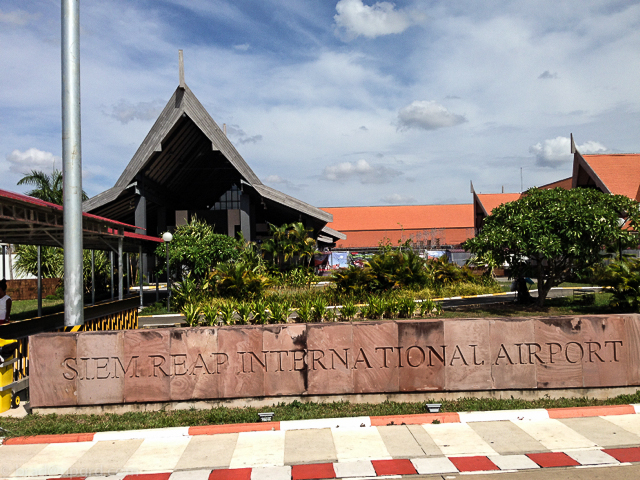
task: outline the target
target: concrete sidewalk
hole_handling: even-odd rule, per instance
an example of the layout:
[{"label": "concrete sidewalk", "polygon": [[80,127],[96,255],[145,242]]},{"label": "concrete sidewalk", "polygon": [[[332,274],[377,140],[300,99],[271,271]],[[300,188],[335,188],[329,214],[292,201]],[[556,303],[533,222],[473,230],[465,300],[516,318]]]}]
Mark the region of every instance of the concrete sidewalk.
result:
[{"label": "concrete sidewalk", "polygon": [[[640,423],[639,406],[618,406],[581,409],[531,410],[394,417],[363,417],[207,427],[182,427],[152,430],[9,439],[0,448],[0,477],[110,477],[119,480],[129,475],[145,475],[135,480],[296,480],[332,478],[362,478],[405,475],[435,475],[438,479],[447,474],[487,471],[505,472],[562,467],[621,465],[640,461]],[[430,423],[440,417],[443,423]]]}]

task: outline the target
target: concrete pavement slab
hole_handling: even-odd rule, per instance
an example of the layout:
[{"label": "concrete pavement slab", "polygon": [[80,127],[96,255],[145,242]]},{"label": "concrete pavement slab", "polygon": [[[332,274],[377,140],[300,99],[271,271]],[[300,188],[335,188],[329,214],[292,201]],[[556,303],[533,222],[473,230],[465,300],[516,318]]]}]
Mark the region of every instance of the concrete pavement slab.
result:
[{"label": "concrete pavement slab", "polygon": [[261,431],[259,432],[243,432],[239,433],[237,444],[230,463],[230,468],[235,468],[261,466],[284,466],[285,431]]},{"label": "concrete pavement slab", "polygon": [[423,425],[424,429],[431,437],[445,455],[496,455],[496,451],[489,445],[467,424],[452,424],[434,424]]},{"label": "concrete pavement slab", "polygon": [[212,469],[201,469],[198,470],[174,471],[169,478],[169,480],[208,480]]},{"label": "concrete pavement slab", "polygon": [[291,466],[275,466],[271,467],[256,467],[252,469],[251,480],[291,480]]},{"label": "concrete pavement slab", "polygon": [[230,464],[237,442],[239,433],[223,433],[225,434],[207,435],[200,435],[192,437],[190,441],[175,467],[176,470],[216,468],[227,468]]},{"label": "concrete pavement slab", "polygon": [[527,433],[510,421],[488,421],[484,422],[473,422],[468,424],[480,437],[498,453],[502,455],[531,453],[549,451],[546,447],[532,437]]},{"label": "concrete pavement slab", "polygon": [[571,449],[591,448],[596,446],[596,444],[573,430],[558,420],[551,419],[542,421],[514,421],[515,424],[548,449],[554,451],[563,451]]},{"label": "concrete pavement slab", "polygon": [[99,432],[94,435],[93,440],[96,441],[121,440],[143,438],[141,439],[164,438],[184,437],[188,436],[189,427],[168,427],[166,428],[145,429],[124,431]]},{"label": "concrete pavement slab", "polygon": [[432,458],[422,458],[412,459],[412,462],[419,475],[424,475],[451,473],[456,473],[459,471],[452,462],[446,457],[434,457]]},{"label": "concrete pavement slab", "polygon": [[112,475],[117,474],[129,459],[137,450],[143,442],[142,438],[133,440],[111,441],[105,441],[97,442],[65,472],[65,476],[106,475]]},{"label": "concrete pavement slab", "polygon": [[597,465],[616,464],[620,463],[616,459],[599,449],[591,449],[589,450],[577,450],[564,452],[569,456],[578,462],[582,465]]},{"label": "concrete pavement slab", "polygon": [[601,447],[610,448],[640,445],[640,436],[634,434],[626,430],[622,427],[601,417],[587,417],[585,418],[569,418],[559,420],[573,430],[592,441]]},{"label": "concrete pavement slab", "polygon": [[35,444],[33,445],[4,445],[0,446],[0,457],[2,461],[0,465],[0,477],[8,477],[20,467],[45,448],[47,444]]},{"label": "concrete pavement slab", "polygon": [[285,440],[284,461],[285,465],[311,463],[336,462],[337,456],[332,434],[330,429],[326,428],[317,430],[290,430],[285,432]]},{"label": "concrete pavement slab", "polygon": [[370,459],[392,459],[376,427],[366,427],[364,428],[339,428],[331,429],[336,450],[337,457],[340,462],[344,461]]},{"label": "concrete pavement slab", "polygon": [[635,435],[640,436],[640,415],[636,414],[630,414],[628,415],[622,415],[602,417],[603,419],[616,425]]},{"label": "concrete pavement slab", "polygon": [[90,476],[85,479],[86,480],[123,480],[126,475],[128,474],[124,473],[118,473],[118,474],[103,476]]},{"label": "concrete pavement slab", "polygon": [[129,458],[120,471],[139,473],[152,472],[163,472],[172,471],[175,467],[180,459],[190,440],[190,437],[176,437],[178,438],[164,439],[153,438],[144,440],[140,446]]},{"label": "concrete pavement slab", "polygon": [[394,458],[404,459],[424,456],[425,454],[421,447],[416,440],[411,432],[406,425],[395,425],[393,426],[381,426],[377,427],[379,433],[390,455]]},{"label": "concrete pavement slab", "polygon": [[541,467],[525,455],[496,455],[487,457],[502,470],[517,470],[538,469]]},{"label": "concrete pavement slab", "polygon": [[438,457],[443,455],[440,449],[431,437],[425,430],[421,425],[407,425],[408,430],[412,433],[413,437],[420,446],[424,453],[423,455],[429,457]]},{"label": "concrete pavement slab", "polygon": [[370,417],[366,416],[359,417],[329,418],[298,420],[284,421],[280,422],[280,429],[286,431],[290,430],[307,429],[340,428],[371,427],[371,422]]},{"label": "concrete pavement slab", "polygon": [[354,461],[334,463],[334,469],[337,478],[370,477],[375,477],[376,473],[370,460],[362,460],[360,461]]},{"label": "concrete pavement slab", "polygon": [[38,453],[13,472],[12,477],[19,476],[56,476],[61,475],[91,448],[95,444],[92,442],[80,442],[76,443],[56,444],[48,444]]}]

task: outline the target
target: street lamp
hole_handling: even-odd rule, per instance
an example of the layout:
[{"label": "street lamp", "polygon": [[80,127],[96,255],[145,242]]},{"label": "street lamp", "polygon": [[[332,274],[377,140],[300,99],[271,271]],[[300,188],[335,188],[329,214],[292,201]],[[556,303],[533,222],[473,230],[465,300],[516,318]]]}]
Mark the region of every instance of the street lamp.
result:
[{"label": "street lamp", "polygon": [[169,232],[165,232],[162,236],[163,241],[165,242],[166,256],[167,283],[167,312],[170,313],[170,301],[171,295],[170,282],[169,259],[169,244],[173,238],[172,234]]}]

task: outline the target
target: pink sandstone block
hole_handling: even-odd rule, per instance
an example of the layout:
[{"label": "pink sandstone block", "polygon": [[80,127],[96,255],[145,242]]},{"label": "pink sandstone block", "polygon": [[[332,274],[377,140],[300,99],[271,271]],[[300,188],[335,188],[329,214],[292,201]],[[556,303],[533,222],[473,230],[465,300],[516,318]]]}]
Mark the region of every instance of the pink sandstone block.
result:
[{"label": "pink sandstone block", "polygon": [[217,330],[213,327],[203,327],[199,328],[183,328],[171,329],[170,336],[170,379],[171,401],[177,401],[195,399],[214,399],[219,397],[219,379],[228,364],[227,355],[218,353],[217,336]]},{"label": "pink sandstone block", "polygon": [[79,369],[76,360],[76,347],[77,333],[44,333],[29,337],[29,364],[30,374],[29,378],[30,398],[32,407],[61,406],[77,405],[77,386]]},{"label": "pink sandstone block", "polygon": [[353,368],[354,393],[398,392],[399,387],[399,369],[392,366],[393,347],[398,346],[398,327],[396,322],[359,322],[353,324],[353,339],[356,358]]},{"label": "pink sandstone block", "polygon": [[535,320],[535,342],[543,348],[539,355],[545,363],[536,363],[536,374],[538,388],[567,388],[583,386],[583,366],[580,347],[583,335],[583,323],[578,317],[552,317]]},{"label": "pink sandstone block", "polygon": [[[351,323],[337,323],[335,324],[311,324],[307,326],[307,346],[311,359],[305,359],[308,366],[307,375],[307,393],[311,395],[320,394],[354,393],[353,373],[357,355],[353,339],[353,328]],[[323,361],[326,369],[319,366],[313,359],[318,357],[324,353]]]},{"label": "pink sandstone block", "polygon": [[399,386],[399,391],[403,392],[426,391],[439,391],[444,389],[445,383],[445,368],[447,351],[444,338],[444,322],[440,320],[400,320],[396,322],[398,330],[398,345],[389,357],[391,364],[398,368]]},{"label": "pink sandstone block", "polygon": [[120,375],[124,376],[125,388],[124,399],[125,403],[170,401],[170,329],[155,329],[153,330],[128,330],[124,332],[124,356],[117,368]]},{"label": "pink sandstone block", "polygon": [[512,318],[501,320],[492,320],[489,325],[491,372],[493,381],[492,386],[497,389],[525,388],[537,388],[536,375],[536,356],[531,354],[537,351],[535,344],[534,327],[535,320],[531,319]]},{"label": "pink sandstone block", "polygon": [[118,404],[124,402],[124,376],[117,373],[116,369],[119,365],[116,358],[123,358],[124,352],[124,331],[110,331],[108,332],[80,332],[77,337],[77,356],[81,374],[78,379],[78,405]]},{"label": "pink sandstone block", "polygon": [[483,319],[471,319],[469,320],[447,320],[444,324],[444,339],[447,346],[447,353],[445,390],[488,390],[492,388],[489,320]]},{"label": "pink sandstone block", "polygon": [[[264,395],[301,395],[306,393],[306,385],[307,377],[306,370],[294,369],[294,352],[306,350],[307,328],[305,324],[288,324],[284,325],[268,325],[263,328],[263,349],[266,354],[268,367],[264,377]],[[318,361],[315,366],[319,366]]]},{"label": "pink sandstone block", "polygon": [[264,396],[264,379],[269,360],[263,352],[263,334],[261,326],[248,327],[222,327],[218,329],[218,342],[219,352],[225,352],[228,356],[227,364],[219,377],[219,397],[224,398],[259,396]]}]

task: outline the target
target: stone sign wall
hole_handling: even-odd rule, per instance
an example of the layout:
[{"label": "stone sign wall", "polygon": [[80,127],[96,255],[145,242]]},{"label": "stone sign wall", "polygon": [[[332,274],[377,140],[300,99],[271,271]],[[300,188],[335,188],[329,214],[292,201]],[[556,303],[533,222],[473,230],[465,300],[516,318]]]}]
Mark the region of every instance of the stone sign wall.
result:
[{"label": "stone sign wall", "polygon": [[267,396],[399,392],[460,391],[503,389],[533,389],[640,385],[640,315],[512,319],[408,320],[346,323],[186,328],[103,332],[47,333],[30,337],[30,399],[33,407],[177,401]]}]

